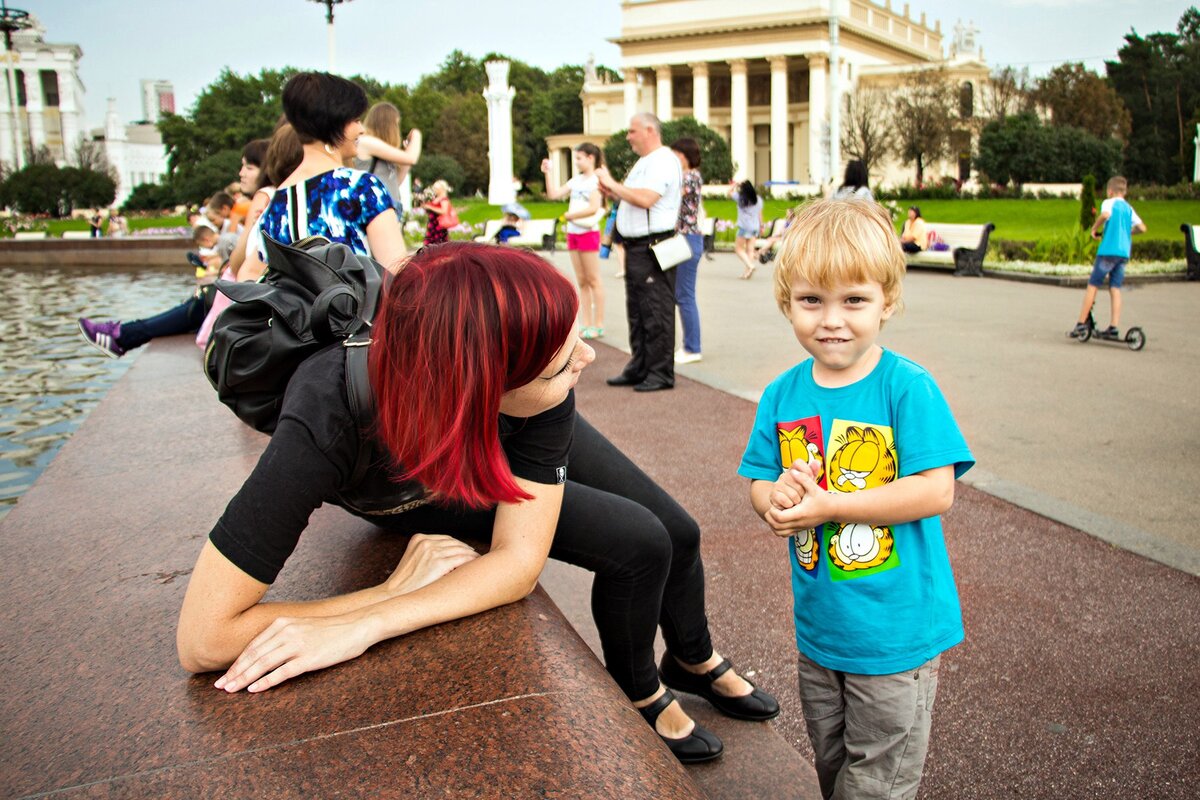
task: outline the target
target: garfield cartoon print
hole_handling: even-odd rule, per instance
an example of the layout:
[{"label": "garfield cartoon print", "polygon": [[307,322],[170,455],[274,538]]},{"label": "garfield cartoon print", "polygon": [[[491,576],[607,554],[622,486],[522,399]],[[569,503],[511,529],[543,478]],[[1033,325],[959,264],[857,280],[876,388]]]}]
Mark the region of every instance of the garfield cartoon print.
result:
[{"label": "garfield cartoon print", "polygon": [[[826,489],[835,492],[850,493],[883,486],[896,480],[898,463],[893,430],[887,426],[834,419],[830,436],[830,448],[832,452],[827,462]],[[893,568],[899,564],[891,528],[858,523],[843,524],[830,522],[825,524],[826,551],[829,557],[831,579],[838,580],[859,577]]]},{"label": "garfield cartoon print", "polygon": [[[823,441],[820,417],[814,416],[776,424],[782,469],[787,471],[794,463],[801,462],[809,465],[819,486],[826,488],[824,464]],[[820,526],[798,531],[791,536],[796,562],[807,575],[815,577],[820,559],[819,554],[821,545]]]}]

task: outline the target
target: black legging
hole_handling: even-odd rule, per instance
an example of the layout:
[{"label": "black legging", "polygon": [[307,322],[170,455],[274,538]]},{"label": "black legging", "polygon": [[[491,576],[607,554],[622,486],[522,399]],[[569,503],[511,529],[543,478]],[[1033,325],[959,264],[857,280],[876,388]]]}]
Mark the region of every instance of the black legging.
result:
[{"label": "black legging", "polygon": [[[577,418],[569,462],[569,475],[550,557],[593,571],[592,608],[608,671],[631,700],[645,699],[656,691],[659,684],[653,650],[656,627],[661,624],[668,650],[684,662],[697,664],[707,660],[713,652],[704,606],[704,583],[699,526],[670,496],[581,417]],[[388,526],[408,532],[439,533],[487,540],[491,537],[494,509],[475,512],[428,505],[388,519]]]}]

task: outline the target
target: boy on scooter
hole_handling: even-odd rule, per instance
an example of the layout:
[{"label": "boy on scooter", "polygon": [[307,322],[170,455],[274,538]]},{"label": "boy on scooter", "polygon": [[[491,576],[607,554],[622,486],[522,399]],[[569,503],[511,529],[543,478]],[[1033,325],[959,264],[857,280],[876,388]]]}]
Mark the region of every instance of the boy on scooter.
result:
[{"label": "boy on scooter", "polygon": [[1123,284],[1125,266],[1131,255],[1131,235],[1146,232],[1146,226],[1126,200],[1127,180],[1117,175],[1107,182],[1107,196],[1090,231],[1092,238],[1100,240],[1094,267],[1089,280],[1078,322],[1069,335],[1073,338],[1082,338],[1088,329],[1088,319],[1098,291],[1102,286],[1107,275],[1111,300],[1111,325],[1098,333],[1101,338],[1120,339],[1118,327],[1121,308],[1121,296],[1120,289]]}]

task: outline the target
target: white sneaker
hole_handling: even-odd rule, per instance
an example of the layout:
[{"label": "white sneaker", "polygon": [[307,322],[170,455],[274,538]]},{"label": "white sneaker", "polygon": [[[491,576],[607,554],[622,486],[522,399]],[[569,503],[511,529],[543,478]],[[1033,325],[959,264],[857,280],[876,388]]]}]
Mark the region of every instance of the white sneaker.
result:
[{"label": "white sneaker", "polygon": [[675,364],[686,364],[700,362],[702,359],[702,353],[693,353],[681,348],[675,352],[674,357]]}]

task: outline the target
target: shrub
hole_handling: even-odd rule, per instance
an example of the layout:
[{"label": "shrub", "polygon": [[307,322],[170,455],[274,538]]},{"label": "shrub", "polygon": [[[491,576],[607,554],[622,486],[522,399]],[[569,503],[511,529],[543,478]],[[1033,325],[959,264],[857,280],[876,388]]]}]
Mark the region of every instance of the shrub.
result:
[{"label": "shrub", "polygon": [[1081,228],[1087,230],[1093,225],[1096,217],[1095,176],[1089,174],[1084,176],[1081,194],[1080,221]]},{"label": "shrub", "polygon": [[121,210],[125,212],[136,211],[159,211],[171,208],[179,204],[178,199],[170,185],[146,184],[140,184],[134,188],[125,201]]},{"label": "shrub", "polygon": [[421,158],[412,169],[413,179],[420,180],[423,186],[427,188],[439,179],[444,180],[449,184],[452,190],[459,189],[463,186],[466,178],[466,173],[457,160],[450,156],[438,154],[423,154]]},{"label": "shrub", "polygon": [[[682,137],[692,137],[700,144],[701,158],[700,170],[705,183],[727,183],[732,177],[734,169],[729,148],[724,138],[714,130],[687,116],[663,124],[662,140],[665,146]],[[606,165],[614,176],[621,178],[626,175],[637,159],[625,138],[627,131],[621,130],[611,135],[603,147]]]}]

